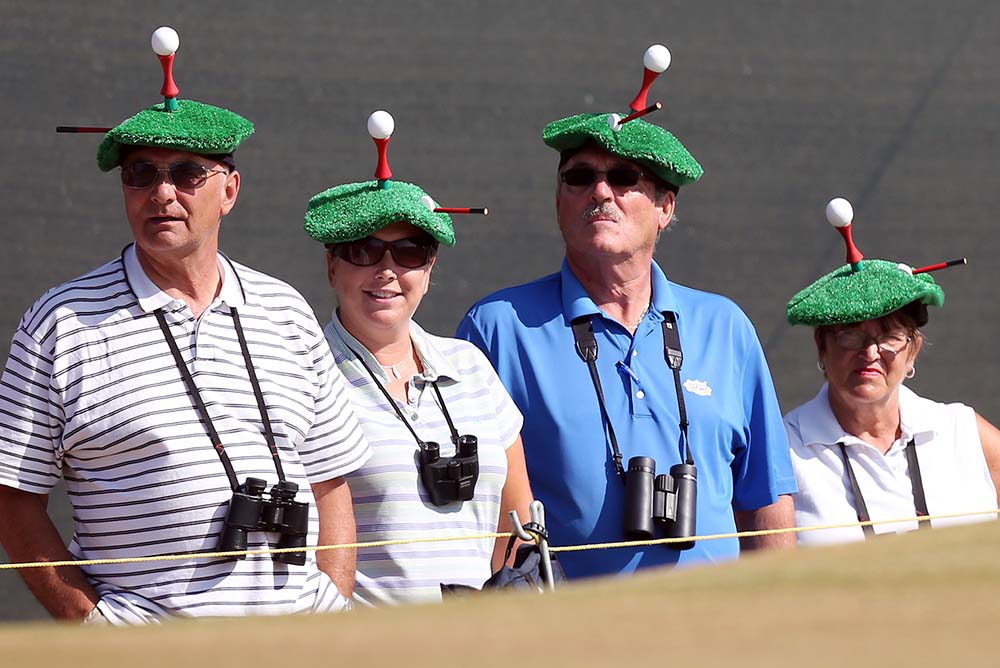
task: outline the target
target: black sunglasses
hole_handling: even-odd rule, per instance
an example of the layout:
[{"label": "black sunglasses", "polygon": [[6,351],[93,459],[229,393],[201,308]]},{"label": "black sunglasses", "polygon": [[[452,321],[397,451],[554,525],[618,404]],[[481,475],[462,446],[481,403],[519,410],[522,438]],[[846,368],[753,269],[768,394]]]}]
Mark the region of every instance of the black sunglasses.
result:
[{"label": "black sunglasses", "polygon": [[425,266],[436,253],[437,242],[427,237],[418,236],[389,241],[372,237],[328,246],[334,255],[356,266],[372,266],[380,262],[388,249],[396,265],[406,268],[415,269]]},{"label": "black sunglasses", "polygon": [[127,187],[137,189],[145,189],[156,183],[161,173],[166,173],[170,182],[180,189],[190,190],[202,187],[211,176],[221,173],[229,173],[224,169],[211,169],[198,163],[189,161],[173,163],[165,167],[160,167],[149,161],[137,161],[123,165],[121,169],[121,181]]},{"label": "black sunglasses", "polygon": [[595,183],[600,176],[604,176],[610,186],[615,187],[631,187],[636,185],[647,174],[633,167],[625,166],[614,167],[605,171],[583,166],[566,169],[560,175],[562,182],[570,187],[588,187]]}]

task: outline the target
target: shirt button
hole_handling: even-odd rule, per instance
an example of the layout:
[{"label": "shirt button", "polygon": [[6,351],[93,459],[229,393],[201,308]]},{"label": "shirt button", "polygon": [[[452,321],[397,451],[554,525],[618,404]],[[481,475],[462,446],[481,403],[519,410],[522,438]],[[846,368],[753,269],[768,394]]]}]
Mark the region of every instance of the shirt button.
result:
[{"label": "shirt button", "polygon": [[641,399],[645,398],[645,394],[643,390],[638,390],[636,393],[636,398]]},{"label": "shirt button", "polygon": [[637,357],[638,353],[637,349],[632,352],[632,358]]},{"label": "shirt button", "polygon": [[415,412],[414,412],[410,414],[411,421],[412,420],[416,421],[418,418],[418,414]]}]

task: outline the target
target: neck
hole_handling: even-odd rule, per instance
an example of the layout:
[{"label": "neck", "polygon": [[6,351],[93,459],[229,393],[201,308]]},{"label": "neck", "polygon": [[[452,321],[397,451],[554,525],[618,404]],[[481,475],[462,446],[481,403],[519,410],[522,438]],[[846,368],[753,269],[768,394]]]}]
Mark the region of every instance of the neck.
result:
[{"label": "neck", "polygon": [[402,361],[408,358],[415,358],[416,354],[409,334],[409,321],[402,327],[386,329],[373,329],[362,326],[338,308],[337,315],[345,329],[367,349],[376,359],[380,365],[386,366],[397,365]]},{"label": "neck", "polygon": [[651,275],[652,253],[645,253],[610,262],[606,258],[576,257],[567,254],[567,263],[590,297],[602,310],[634,332],[640,319],[648,308],[651,301]]},{"label": "neck", "polygon": [[140,265],[147,276],[155,285],[172,297],[184,301],[197,319],[219,294],[222,284],[216,248],[206,249],[205,251],[175,259],[171,258],[153,257],[136,246],[136,254]]},{"label": "neck", "polygon": [[848,433],[872,445],[885,454],[900,435],[901,431],[900,424],[898,392],[894,392],[884,401],[876,403],[860,403],[846,399],[830,388],[828,396],[831,409],[842,428]]}]

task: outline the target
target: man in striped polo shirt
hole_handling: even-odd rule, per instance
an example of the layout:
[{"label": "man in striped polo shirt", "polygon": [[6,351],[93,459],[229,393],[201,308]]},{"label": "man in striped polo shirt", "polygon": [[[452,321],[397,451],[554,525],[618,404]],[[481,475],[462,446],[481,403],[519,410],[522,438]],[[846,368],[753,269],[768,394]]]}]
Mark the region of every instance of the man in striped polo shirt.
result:
[{"label": "man in striped polo shirt", "polygon": [[[55,618],[124,624],[147,623],[171,617],[272,614],[343,609],[353,590],[355,555],[349,550],[298,553],[300,560],[253,554],[241,559],[198,556],[239,545],[245,535],[247,550],[275,547],[291,537],[307,545],[354,542],[355,532],[351,495],[343,477],[367,461],[370,449],[354,416],[324,334],[304,299],[289,285],[229,260],[217,250],[220,221],[235,205],[241,182],[231,154],[253,129],[248,121],[226,110],[182,99],[147,109],[108,132],[97,155],[102,171],[120,167],[126,213],[135,241],[116,258],[84,276],[48,291],[23,315],[0,384],[0,540],[14,562],[191,555],[177,560],[21,570],[28,587]],[[47,496],[61,476],[74,511],[74,536],[67,549],[46,512]],[[301,522],[266,524],[267,489],[284,499],[285,519],[294,500]],[[262,501],[254,501],[250,479],[261,479]],[[308,503],[308,521],[300,514]]]}]

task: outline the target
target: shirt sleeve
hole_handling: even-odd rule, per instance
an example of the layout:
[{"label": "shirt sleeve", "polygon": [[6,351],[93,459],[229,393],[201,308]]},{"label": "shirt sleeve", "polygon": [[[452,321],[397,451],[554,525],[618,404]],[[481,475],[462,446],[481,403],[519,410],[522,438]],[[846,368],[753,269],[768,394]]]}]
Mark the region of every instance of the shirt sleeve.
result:
[{"label": "shirt sleeve", "polygon": [[742,379],[745,445],[738,451],[732,465],[734,480],[734,508],[743,511],[754,510],[776,502],[780,495],[796,493],[797,489],[793,472],[787,437],[771,376],[760,343],[751,327]]},{"label": "shirt sleeve", "polygon": [[371,450],[347,396],[346,387],[342,375],[336,366],[326,339],[321,334],[313,343],[312,353],[317,376],[317,391],[314,423],[298,451],[310,483],[317,483],[343,476],[360,468],[371,457]]},{"label": "shirt sleeve", "polygon": [[508,448],[512,445],[520,433],[524,422],[523,416],[510,396],[491,364],[485,357],[479,349],[473,349],[477,363],[477,374],[486,379],[486,383],[494,409],[500,441]]},{"label": "shirt sleeve", "polygon": [[55,403],[57,398],[51,387],[50,379],[53,367],[51,356],[20,326],[12,341],[10,352],[0,383],[0,484],[36,494],[47,494],[60,479],[62,462],[59,450],[63,424],[61,408]]}]

